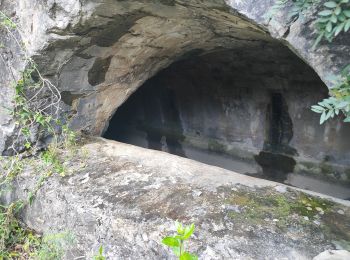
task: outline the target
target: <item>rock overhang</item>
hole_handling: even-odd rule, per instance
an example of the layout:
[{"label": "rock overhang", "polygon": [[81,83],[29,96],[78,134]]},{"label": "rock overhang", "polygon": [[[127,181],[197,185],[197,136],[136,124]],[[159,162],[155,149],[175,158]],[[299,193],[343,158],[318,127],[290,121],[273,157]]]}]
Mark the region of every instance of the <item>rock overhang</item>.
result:
[{"label": "rock overhang", "polygon": [[[254,47],[263,44],[274,44],[281,42],[289,46],[293,51],[313,68],[325,82],[328,72],[338,72],[347,60],[347,38],[341,39],[341,43],[331,49],[324,45],[315,51],[311,51],[310,29],[302,30],[302,22],[298,20],[291,23],[285,16],[286,10],[281,10],[273,21],[267,19],[266,14],[273,4],[272,1],[263,0],[258,6],[254,1],[179,1],[154,1],[146,3],[142,1],[90,1],[51,1],[44,3],[37,1],[20,1],[15,4],[17,17],[22,29],[22,36],[27,44],[28,49],[45,75],[58,85],[60,91],[69,92],[73,98],[68,104],[61,104],[66,110],[74,113],[73,126],[77,129],[83,129],[91,134],[100,135],[106,128],[108,121],[115,111],[143,82],[187,53],[197,49],[212,51],[218,48]],[[2,4],[6,8],[8,2]],[[98,71],[95,67],[101,67]]]}]

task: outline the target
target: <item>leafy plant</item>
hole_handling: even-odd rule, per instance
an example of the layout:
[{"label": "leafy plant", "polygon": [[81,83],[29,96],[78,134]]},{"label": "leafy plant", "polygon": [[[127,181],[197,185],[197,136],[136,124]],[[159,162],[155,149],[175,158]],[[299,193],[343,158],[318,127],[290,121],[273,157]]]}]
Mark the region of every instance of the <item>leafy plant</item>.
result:
[{"label": "leafy plant", "polygon": [[18,201],[6,207],[0,205],[0,259],[26,259],[49,260],[58,260],[62,258],[64,252],[64,248],[67,248],[73,241],[72,236],[67,233],[60,233],[52,235],[48,235],[43,237],[30,230],[24,228],[18,220],[16,216],[23,207],[25,203]]},{"label": "leafy plant", "polygon": [[[350,0],[333,0],[323,3],[321,10],[317,12],[316,28],[318,36],[315,41],[312,47],[313,51],[317,47],[322,40],[325,39],[330,42],[341,33],[347,33],[350,29]],[[320,124],[322,124],[330,118],[332,118],[342,113],[345,117],[344,122],[350,122],[350,64],[338,75],[334,75],[329,78],[332,84],[330,91],[331,96],[323,100],[316,105],[312,106],[311,110],[317,113],[321,114],[320,119]],[[307,10],[321,2],[320,0],[277,0],[274,5],[270,10],[271,16],[275,15],[278,10],[289,4],[293,5],[289,16],[299,16]]]},{"label": "leafy plant", "polygon": [[324,9],[317,13],[319,17],[316,22],[316,27],[319,35],[318,36],[313,47],[314,49],[322,39],[326,39],[330,42],[339,34],[343,31],[343,32],[347,32],[350,28],[350,0],[334,0],[323,3]]},{"label": "leafy plant", "polygon": [[[0,259],[60,259],[63,254],[63,249],[68,247],[62,234],[58,234],[42,237],[23,227],[17,217],[20,210],[25,206],[31,205],[39,189],[52,174],[57,173],[64,177],[65,170],[63,160],[60,156],[60,151],[70,148],[75,145],[76,134],[65,125],[60,122],[60,107],[61,95],[57,88],[47,79],[42,76],[34,61],[30,57],[21,38],[20,27],[10,18],[0,11],[0,27],[17,46],[20,50],[19,54],[26,64],[25,68],[17,78],[12,72],[14,96],[12,107],[5,107],[14,119],[18,135],[14,136],[12,144],[9,148],[13,156],[5,159],[0,157],[0,194],[10,188],[12,183],[25,167],[24,161],[36,160],[35,171],[42,173],[33,189],[29,191],[27,200],[14,202],[8,206],[0,206]],[[36,139],[49,135],[54,138],[47,150],[38,155],[37,153],[42,147],[36,147]],[[57,133],[61,130],[61,138],[57,138]],[[0,48],[7,48],[1,42]],[[32,158],[24,160],[28,155]]]},{"label": "leafy plant", "polygon": [[270,9],[267,14],[266,18],[271,19],[277,14],[278,10],[285,8],[288,5],[292,6],[291,7],[289,12],[288,15],[289,18],[295,18],[304,17],[305,12],[316,3],[320,1],[318,0],[292,0],[294,1],[286,0],[276,0],[274,4]]},{"label": "leafy plant", "polygon": [[73,237],[70,233],[66,232],[62,232],[64,233],[53,234],[44,236],[41,240],[40,243],[35,251],[31,254],[32,258],[32,259],[43,260],[58,260],[62,259],[63,256],[66,248],[70,246],[74,241]]},{"label": "leafy plant", "polygon": [[350,64],[341,72],[341,74],[336,76],[334,75],[328,79],[332,80],[333,87],[329,90],[332,96],[326,99],[311,107],[312,111],[321,114],[320,120],[320,124],[322,124],[327,120],[342,112],[345,117],[344,122],[350,122]]},{"label": "leafy plant", "polygon": [[175,225],[177,231],[177,235],[165,237],[162,241],[163,244],[171,248],[176,256],[179,257],[179,260],[197,260],[198,258],[196,255],[192,254],[188,251],[185,248],[185,241],[189,240],[193,233],[195,229],[195,225],[193,224],[184,227],[182,224],[177,221],[176,220]]},{"label": "leafy plant", "polygon": [[2,12],[0,10],[0,24],[2,27],[6,27],[12,29],[18,28],[17,27],[16,23],[15,23],[7,16]]},{"label": "leafy plant", "polygon": [[106,260],[106,258],[103,254],[103,246],[101,245],[99,249],[99,250],[98,254],[93,257],[93,260]]}]

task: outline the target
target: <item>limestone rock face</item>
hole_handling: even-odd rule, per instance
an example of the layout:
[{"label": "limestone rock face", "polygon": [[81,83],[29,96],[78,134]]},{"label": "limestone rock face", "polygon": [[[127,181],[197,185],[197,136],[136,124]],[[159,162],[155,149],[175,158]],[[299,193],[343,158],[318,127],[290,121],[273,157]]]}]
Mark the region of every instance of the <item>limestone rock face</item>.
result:
[{"label": "limestone rock face", "polygon": [[[293,22],[287,20],[288,7],[277,14],[275,20],[268,20],[265,15],[273,4],[271,0],[254,1],[214,0],[206,1],[192,0],[184,1],[174,0],[132,1],[98,0],[50,0],[46,1],[32,0],[1,0],[0,9],[19,22],[21,36],[27,47],[29,56],[33,58],[45,77],[49,78],[58,88],[62,95],[62,107],[73,116],[72,127],[100,136],[105,130],[109,120],[118,107],[146,80],[175,61],[190,54],[211,52],[220,49],[258,48],[271,47],[281,42],[289,47],[312,67],[325,82],[327,74],[331,72],[338,73],[350,58],[349,36],[340,36],[331,47],[323,45],[316,51],[310,51],[315,36],[311,28],[312,24],[300,19]],[[11,108],[13,92],[9,83],[14,80],[26,64],[21,58],[18,48],[6,31],[1,31],[0,38],[6,47],[0,50],[3,59],[0,68],[1,84],[0,104],[7,108]],[[2,106],[0,118],[0,151],[4,152],[15,131],[14,122]],[[14,79],[8,71],[9,66],[13,72]]]},{"label": "limestone rock face", "polygon": [[328,250],[324,252],[323,252],[312,259],[315,260],[345,260],[350,258],[350,252],[345,250]]}]

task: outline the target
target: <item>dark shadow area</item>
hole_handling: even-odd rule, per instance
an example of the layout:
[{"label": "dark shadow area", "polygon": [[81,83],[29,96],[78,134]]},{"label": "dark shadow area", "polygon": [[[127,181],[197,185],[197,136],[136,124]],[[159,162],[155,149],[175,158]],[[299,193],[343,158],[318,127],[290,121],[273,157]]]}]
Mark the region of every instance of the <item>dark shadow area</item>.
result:
[{"label": "dark shadow area", "polygon": [[[117,111],[111,120],[104,137],[110,139],[143,147],[167,152],[241,173],[272,180],[314,190],[324,184],[323,192],[333,189],[324,183],[314,182],[309,171],[323,172],[325,168],[329,173],[333,173],[332,163],[341,164],[350,160],[346,155],[350,149],[350,145],[342,141],[350,133],[350,129],[340,123],[332,122],[331,126],[319,125],[319,116],[310,110],[310,106],[327,96],[328,90],[313,70],[303,62],[284,46],[277,46],[272,49],[263,49],[222,50],[206,54],[199,50],[189,53],[173,64],[145,82]],[[344,198],[349,196],[345,188]],[[331,158],[326,163],[323,158]],[[307,179],[299,177],[307,174]]]},{"label": "dark shadow area", "polygon": [[[110,122],[110,125],[104,136],[109,139],[115,139],[117,137],[122,140],[131,134],[130,130],[137,132],[143,132],[146,142],[137,145],[156,150],[166,150],[170,153],[184,157],[186,157],[181,144],[184,139],[183,131],[178,110],[177,111],[175,96],[172,89],[157,83],[157,77],[150,80],[128,100],[127,105],[122,106]],[[130,143],[138,140],[129,140]]]},{"label": "dark shadow area", "polygon": [[292,157],[298,153],[295,149],[289,146],[289,144],[293,136],[293,124],[288,111],[287,103],[281,93],[271,93],[271,102],[267,108],[267,124],[266,133],[267,139],[264,144],[264,150],[257,155],[255,159],[262,168],[263,173],[266,178],[282,182],[286,180],[288,174],[294,172],[294,168],[297,162]]}]

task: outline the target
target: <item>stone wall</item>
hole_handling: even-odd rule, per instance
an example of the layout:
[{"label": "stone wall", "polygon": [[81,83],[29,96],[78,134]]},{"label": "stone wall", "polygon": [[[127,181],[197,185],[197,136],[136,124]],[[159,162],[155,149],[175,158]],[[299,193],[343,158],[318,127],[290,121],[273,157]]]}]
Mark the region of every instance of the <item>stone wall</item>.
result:
[{"label": "stone wall", "polygon": [[[199,49],[194,56],[186,56],[148,81],[117,111],[105,136],[111,139],[127,142],[149,148],[166,151],[190,158],[197,159],[192,153],[191,147],[214,152],[248,161],[252,165],[260,164],[272,168],[279,168],[275,157],[268,157],[270,153],[285,156],[287,160],[296,160],[288,169],[286,160],[280,165],[285,172],[310,172],[346,181],[350,163],[350,143],[347,137],[350,133],[350,126],[341,122],[340,118],[333,119],[322,125],[319,124],[319,116],[310,110],[310,106],[327,96],[327,88],[312,69],[285,47],[279,44],[271,47],[233,50],[219,50],[210,54],[201,55]],[[258,168],[249,171],[258,172],[262,170]],[[219,166],[226,167],[223,163],[217,162]],[[229,166],[231,170],[238,170]]]}]

